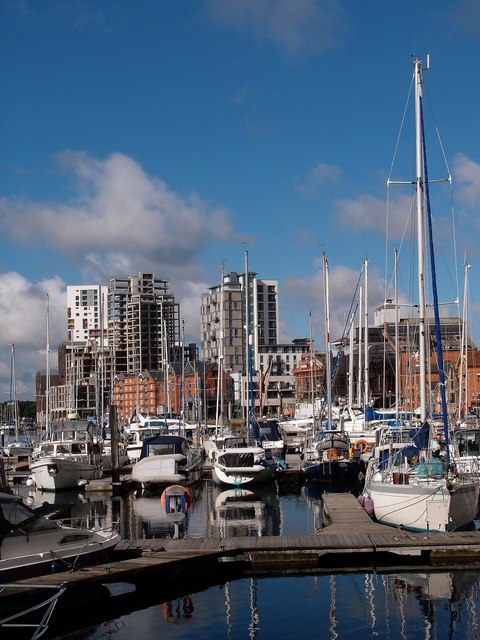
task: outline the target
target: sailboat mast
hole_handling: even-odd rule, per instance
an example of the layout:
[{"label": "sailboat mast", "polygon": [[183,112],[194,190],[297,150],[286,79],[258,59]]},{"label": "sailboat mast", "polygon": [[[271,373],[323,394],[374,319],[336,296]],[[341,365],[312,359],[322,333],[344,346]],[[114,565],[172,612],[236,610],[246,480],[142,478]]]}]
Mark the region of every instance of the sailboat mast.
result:
[{"label": "sailboat mast", "polygon": [[253,386],[253,380],[252,345],[252,338],[250,330],[249,290],[248,254],[247,249],[245,252],[245,282],[244,286],[245,292],[245,313],[246,321],[245,325],[246,333],[246,369],[248,384],[248,392],[249,400],[247,403],[248,407],[246,424],[250,424],[252,434],[254,430],[254,409]]},{"label": "sailboat mast", "polygon": [[364,401],[363,405],[365,409],[369,403],[369,359],[368,355],[369,347],[368,324],[368,260],[365,260],[364,265],[364,386],[363,391],[364,397]]},{"label": "sailboat mast", "polygon": [[425,279],[424,232],[425,219],[424,208],[424,166],[423,143],[423,127],[421,103],[422,99],[422,67],[421,60],[416,59],[414,63],[415,85],[415,124],[416,138],[415,142],[416,160],[416,198],[417,220],[417,259],[418,267],[419,325],[418,329],[419,337],[419,380],[420,418],[423,423],[427,416],[426,385],[426,367],[427,363],[426,344],[426,312]]},{"label": "sailboat mast", "polygon": [[358,355],[357,353],[358,360],[357,371],[358,369],[357,384],[357,405],[361,407],[362,401],[362,372],[363,374],[362,365],[362,304],[363,300],[362,287],[359,287],[359,303],[358,326]]},{"label": "sailboat mast", "polygon": [[50,432],[50,350],[49,327],[49,296],[47,292],[46,296],[47,300],[46,319],[46,372],[45,395],[45,434],[48,439]]},{"label": "sailboat mast", "polygon": [[324,296],[325,333],[326,353],[326,383],[327,405],[327,419],[328,429],[332,429],[332,391],[331,368],[330,345],[330,322],[329,299],[329,282],[328,261],[325,254],[323,254],[323,274]]},{"label": "sailboat mast", "polygon": [[354,373],[354,329],[355,331],[354,322],[354,315],[352,315],[350,323],[349,340],[349,363],[348,386],[348,406],[351,408],[353,405],[353,395]]},{"label": "sailboat mast", "polygon": [[465,412],[464,418],[466,419],[467,415],[468,395],[468,354],[467,331],[468,303],[468,270],[470,269],[470,265],[465,262],[464,267],[464,284],[462,320],[461,347],[460,367],[459,376],[459,397],[458,414],[459,422],[462,418],[462,412]]},{"label": "sailboat mast", "polygon": [[396,424],[398,424],[399,416],[400,390],[400,381],[399,358],[399,316],[398,283],[398,250],[395,248],[394,257],[395,281],[395,416]]},{"label": "sailboat mast", "polygon": [[224,356],[223,349],[224,339],[223,335],[224,329],[224,278],[224,264],[222,260],[221,269],[221,278],[220,301],[219,334],[217,343],[218,345],[218,360],[217,383],[216,414],[216,435],[218,435],[219,423],[223,428],[223,362]]},{"label": "sailboat mast", "polygon": [[[15,345],[11,344],[11,369],[10,392],[9,422],[9,427],[13,426],[15,433],[15,440],[17,443],[19,438],[18,421],[18,409],[17,390],[16,381],[15,358]],[[11,435],[9,432],[9,438]]]},{"label": "sailboat mast", "polygon": [[313,348],[312,325],[312,315],[310,309],[309,316],[309,332],[310,336],[309,339],[310,361],[310,389],[312,408],[312,428],[313,436],[315,436],[316,429],[315,426],[315,396],[314,373],[314,353]]}]

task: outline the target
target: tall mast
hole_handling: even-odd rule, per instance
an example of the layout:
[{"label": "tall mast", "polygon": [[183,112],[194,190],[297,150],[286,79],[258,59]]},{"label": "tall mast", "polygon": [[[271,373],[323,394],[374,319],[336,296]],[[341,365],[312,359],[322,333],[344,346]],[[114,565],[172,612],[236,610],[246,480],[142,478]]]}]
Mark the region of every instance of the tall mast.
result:
[{"label": "tall mast", "polygon": [[350,323],[349,338],[349,363],[348,386],[348,405],[350,409],[353,405],[353,394],[354,372],[354,315],[352,315]]},{"label": "tall mast", "polygon": [[46,297],[47,301],[46,316],[46,372],[45,395],[45,432],[47,439],[50,434],[50,350],[49,327],[49,296],[47,292]]},{"label": "tall mast", "polygon": [[332,395],[331,365],[330,348],[330,323],[329,300],[329,282],[328,261],[325,254],[323,254],[323,274],[324,296],[325,335],[326,353],[326,383],[327,405],[327,414],[328,428],[332,429],[332,403],[331,399]]},{"label": "tall mast", "polygon": [[427,363],[426,340],[426,311],[425,278],[424,231],[425,220],[424,205],[424,189],[425,185],[424,174],[423,133],[422,110],[422,69],[421,60],[416,59],[414,63],[415,83],[415,121],[416,141],[415,145],[416,155],[416,181],[417,235],[418,288],[419,338],[419,383],[420,405],[420,418],[423,423],[426,419],[427,415],[426,388],[426,369]]},{"label": "tall mast", "polygon": [[[10,392],[9,415],[9,419],[8,423],[9,427],[13,425],[15,432],[15,439],[17,443],[19,438],[18,425],[18,411],[17,388],[16,381],[15,358],[15,345],[11,344],[11,351]],[[8,433],[9,437],[12,434]]]},{"label": "tall mast", "polygon": [[359,292],[359,304],[358,327],[358,369],[357,392],[357,405],[360,406],[362,405],[362,379],[363,375],[362,364],[362,305],[363,299],[362,288],[360,285]]},{"label": "tall mast", "polygon": [[251,431],[253,434],[254,426],[254,415],[253,392],[252,357],[252,338],[250,330],[249,290],[248,254],[248,250],[245,250],[245,282],[244,286],[245,300],[245,316],[246,320],[245,324],[246,334],[246,371],[248,383],[248,394],[249,398],[247,416],[246,424],[250,424]]},{"label": "tall mast", "polygon": [[470,268],[470,264],[464,263],[464,283],[462,321],[461,346],[460,368],[459,375],[459,395],[458,416],[460,422],[462,415],[462,410],[465,410],[465,419],[466,417],[466,410],[468,403],[468,354],[467,331],[468,305],[468,271]]},{"label": "tall mast", "polygon": [[395,248],[394,257],[395,281],[395,419],[398,424],[399,414],[400,390],[399,350],[399,322],[398,277],[398,250]]},{"label": "tall mast", "polygon": [[365,410],[369,402],[369,362],[368,353],[369,347],[368,324],[368,260],[365,260],[364,265],[364,387],[363,389],[364,401],[363,405]]},{"label": "tall mast", "polygon": [[218,435],[219,423],[222,428],[223,426],[223,371],[224,349],[224,269],[224,264],[222,260],[221,269],[220,309],[219,323],[218,350],[218,358],[217,387],[216,410],[216,432]]},{"label": "tall mast", "polygon": [[309,316],[309,329],[310,337],[309,341],[310,345],[310,387],[312,407],[312,425],[313,435],[315,435],[315,401],[314,378],[314,353],[313,349],[312,326],[312,314],[310,309]]}]

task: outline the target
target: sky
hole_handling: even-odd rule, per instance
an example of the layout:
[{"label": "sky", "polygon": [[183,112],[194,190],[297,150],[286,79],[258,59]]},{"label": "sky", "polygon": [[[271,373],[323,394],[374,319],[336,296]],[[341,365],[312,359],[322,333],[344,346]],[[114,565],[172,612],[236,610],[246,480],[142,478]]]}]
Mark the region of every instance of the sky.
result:
[{"label": "sky", "polygon": [[[49,341],[52,352],[66,339],[66,286],[99,283],[145,271],[168,280],[180,307],[187,340],[199,342],[201,294],[220,281],[220,270],[243,272],[247,250],[249,269],[261,278],[279,280],[281,342],[311,335],[320,349],[324,343],[323,255],[328,261],[330,333],[333,340],[344,334],[359,281],[367,290],[369,314],[393,293],[393,251],[399,249],[398,296],[406,306],[414,300],[411,271],[415,242],[410,231],[412,191],[408,185],[387,187],[387,177],[409,183],[413,174],[413,116],[409,100],[414,56],[431,63],[424,75],[425,120],[429,119],[427,148],[432,196],[436,254],[443,314],[468,316],[469,330],[478,343],[479,298],[480,104],[480,5],[474,0],[425,1],[286,0],[0,0],[0,401],[8,400],[11,387],[11,345],[15,344],[15,374],[18,400],[34,400],[35,372],[46,368],[46,295],[49,299]],[[360,276],[367,260],[368,280]]]}]

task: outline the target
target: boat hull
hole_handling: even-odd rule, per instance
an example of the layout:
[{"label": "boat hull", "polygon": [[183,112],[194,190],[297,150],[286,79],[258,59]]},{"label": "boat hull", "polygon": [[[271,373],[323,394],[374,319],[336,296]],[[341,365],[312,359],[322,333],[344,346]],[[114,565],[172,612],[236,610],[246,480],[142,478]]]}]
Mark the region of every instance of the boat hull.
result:
[{"label": "boat hull", "polygon": [[357,483],[363,478],[365,471],[365,464],[363,460],[359,460],[343,461],[321,462],[306,465],[302,468],[308,480],[314,480],[332,483]]},{"label": "boat hull", "polygon": [[79,459],[69,458],[51,457],[47,456],[31,463],[30,468],[31,474],[37,489],[48,491],[53,491],[77,488],[89,481],[102,477],[102,469],[98,466]]},{"label": "boat hull", "polygon": [[[85,565],[100,561],[107,561],[109,553],[122,538],[117,532],[94,532],[85,530],[86,536],[84,541],[74,540],[78,537],[79,529],[63,527],[51,532],[31,533],[21,541],[22,545],[22,555],[16,555],[17,541],[18,534],[9,539],[9,536],[3,539],[1,549],[2,558],[0,562],[0,582],[4,583],[13,580],[70,570],[72,565]],[[72,542],[64,542],[70,531],[72,535]]]},{"label": "boat hull", "polygon": [[478,511],[479,488],[477,484],[473,483],[461,484],[452,491],[444,484],[435,482],[418,485],[402,484],[394,484],[373,480],[368,486],[367,495],[372,499],[375,519],[380,523],[403,528],[411,531],[442,532],[453,531],[468,525],[475,519]]},{"label": "boat hull", "polygon": [[237,487],[244,486],[248,486],[267,483],[273,480],[275,475],[275,467],[272,465],[268,466],[264,466],[260,464],[254,465],[250,467],[227,467],[214,463],[212,466],[212,477],[216,484],[222,486],[233,486]]},{"label": "boat hull", "polygon": [[153,456],[139,460],[132,468],[132,480],[145,486],[162,485],[178,485],[187,486],[199,481],[203,476],[203,461],[199,461],[199,465],[192,465],[185,469],[185,457],[177,455]]}]

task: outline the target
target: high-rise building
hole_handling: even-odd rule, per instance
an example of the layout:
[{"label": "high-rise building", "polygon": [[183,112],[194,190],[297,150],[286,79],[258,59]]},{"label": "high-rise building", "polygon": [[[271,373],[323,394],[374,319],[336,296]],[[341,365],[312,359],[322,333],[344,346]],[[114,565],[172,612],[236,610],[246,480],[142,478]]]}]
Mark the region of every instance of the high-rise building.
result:
[{"label": "high-rise building", "polygon": [[119,279],[111,279],[108,292],[108,341],[112,356],[112,367],[114,374],[123,373],[139,373],[145,370],[160,370],[169,360],[180,340],[180,314],[179,305],[170,291],[170,282],[154,277],[153,273],[141,273],[137,275]]},{"label": "high-rise building", "polygon": [[[233,372],[242,372],[245,376],[247,369],[246,346],[246,313],[245,274],[231,272],[223,276],[223,283],[212,286],[201,298],[201,344],[204,360],[214,361],[223,355],[223,368]],[[259,351],[260,346],[278,344],[278,281],[258,279],[256,273],[248,272],[248,301],[249,317],[248,321],[251,338],[253,369],[258,370],[260,366]]]}]

